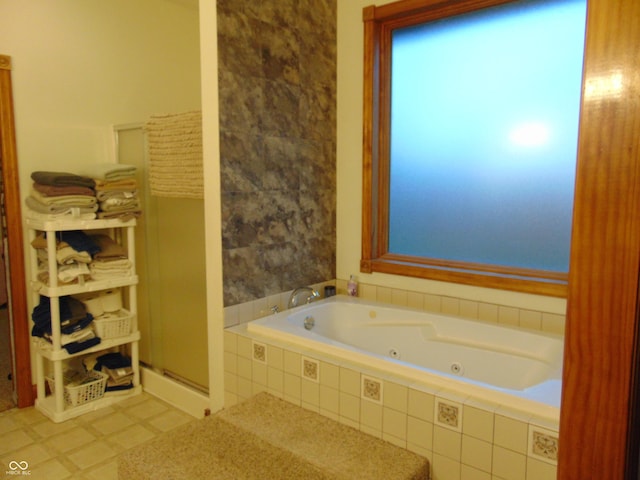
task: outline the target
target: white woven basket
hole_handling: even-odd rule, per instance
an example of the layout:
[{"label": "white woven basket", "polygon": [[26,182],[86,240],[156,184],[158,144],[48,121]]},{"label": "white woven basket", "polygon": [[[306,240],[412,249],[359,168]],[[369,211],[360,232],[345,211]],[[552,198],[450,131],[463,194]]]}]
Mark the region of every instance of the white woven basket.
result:
[{"label": "white woven basket", "polygon": [[131,323],[132,315],[126,310],[123,309],[112,314],[107,314],[101,317],[96,317],[93,322],[97,336],[103,339],[107,339],[120,337],[128,335],[131,333]]},{"label": "white woven basket", "polygon": [[[90,401],[96,400],[104,396],[108,378],[108,374],[96,371],[91,371],[86,373],[90,380],[80,385],[64,385],[64,397],[65,401],[68,405],[75,406],[81,405]],[[51,392],[55,395],[55,383],[52,377],[46,377]]]}]

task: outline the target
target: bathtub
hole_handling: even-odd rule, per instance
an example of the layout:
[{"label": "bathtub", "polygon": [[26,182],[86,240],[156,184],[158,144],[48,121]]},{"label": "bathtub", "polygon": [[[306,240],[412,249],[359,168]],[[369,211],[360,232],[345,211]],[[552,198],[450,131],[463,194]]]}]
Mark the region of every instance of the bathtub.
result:
[{"label": "bathtub", "polygon": [[339,295],[249,322],[246,328],[251,333],[298,346],[303,350],[313,351],[379,371],[386,375],[400,377],[411,383],[421,384],[490,402],[549,418],[558,418],[560,405],[563,340],[561,336],[465,319],[400,307]]}]

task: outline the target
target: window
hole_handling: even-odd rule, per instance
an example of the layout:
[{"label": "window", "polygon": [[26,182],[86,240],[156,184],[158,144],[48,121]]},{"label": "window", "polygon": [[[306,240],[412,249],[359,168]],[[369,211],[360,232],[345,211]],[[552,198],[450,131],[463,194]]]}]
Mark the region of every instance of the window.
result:
[{"label": "window", "polygon": [[456,3],[412,0],[365,8],[365,73],[363,227],[361,271],[382,272],[558,296],[565,296],[568,268],[587,0],[472,0]]}]

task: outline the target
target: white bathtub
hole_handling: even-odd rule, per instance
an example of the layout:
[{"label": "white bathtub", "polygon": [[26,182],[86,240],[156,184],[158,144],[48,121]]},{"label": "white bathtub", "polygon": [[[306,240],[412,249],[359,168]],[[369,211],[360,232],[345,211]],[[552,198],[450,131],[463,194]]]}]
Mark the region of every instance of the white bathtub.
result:
[{"label": "white bathtub", "polygon": [[[552,418],[559,416],[563,346],[562,336],[536,332],[388,305],[345,296],[336,296],[250,322],[247,326],[247,331],[352,362],[415,382],[451,391]],[[315,324],[310,330],[304,329],[305,319]]]}]

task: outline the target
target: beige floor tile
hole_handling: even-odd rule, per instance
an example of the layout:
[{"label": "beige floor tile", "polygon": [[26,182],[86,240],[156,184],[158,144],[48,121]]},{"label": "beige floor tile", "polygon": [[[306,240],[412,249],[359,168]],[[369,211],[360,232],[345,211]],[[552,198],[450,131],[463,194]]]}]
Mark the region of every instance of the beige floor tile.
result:
[{"label": "beige floor tile", "polygon": [[34,442],[34,441],[27,433],[22,430],[14,430],[6,433],[0,437],[0,455],[4,455],[10,452],[12,452]]},{"label": "beige floor tile", "polygon": [[121,413],[115,413],[113,414],[95,421],[90,425],[96,430],[104,435],[106,435],[125,429],[135,422],[128,416]]},{"label": "beige floor tile", "polygon": [[83,424],[91,424],[96,421],[114,414],[120,410],[113,406],[108,406],[87,413],[77,418],[78,423]]},{"label": "beige floor tile", "polygon": [[138,404],[132,407],[126,408],[124,411],[128,414],[132,415],[137,418],[142,419],[146,419],[168,410],[168,406],[164,403],[158,400],[157,400],[151,398],[146,401]]},{"label": "beige floor tile", "polygon": [[159,429],[161,431],[165,432],[173,429],[181,425],[183,425],[193,420],[193,417],[183,413],[172,410],[171,411],[167,411],[149,420],[148,423]]},{"label": "beige floor tile", "polygon": [[45,444],[55,451],[64,453],[89,444],[97,438],[84,427],[77,427],[58,435],[54,436],[46,440]]},{"label": "beige floor tile", "polygon": [[103,441],[97,441],[71,454],[68,457],[77,467],[84,470],[94,466],[107,459],[115,457],[116,451],[105,442]]},{"label": "beige floor tile", "polygon": [[83,472],[85,478],[92,480],[118,480],[117,465],[117,460],[113,459],[105,464],[89,470],[90,471]]},{"label": "beige floor tile", "polygon": [[112,435],[107,438],[110,443],[113,443],[118,445],[125,449],[131,448],[155,437],[155,433],[144,426],[136,424]]},{"label": "beige floor tile", "polygon": [[30,468],[31,473],[30,477],[34,479],[61,480],[71,478],[72,473],[57,459],[51,459],[32,468]]},{"label": "beige floor tile", "polygon": [[0,435],[10,431],[15,430],[20,428],[21,424],[13,418],[8,416],[0,416]]},{"label": "beige floor tile", "polygon": [[52,480],[117,480],[117,454],[149,440],[164,432],[193,420],[191,416],[148,394],[140,395],[61,423],[54,423],[35,408],[15,409],[0,413],[0,459],[6,466],[12,461],[28,462],[30,478]]},{"label": "beige floor tile", "polygon": [[19,409],[15,408],[11,410],[3,413],[2,415],[8,415],[16,421],[23,425],[31,425],[42,421],[47,418],[40,412],[34,408],[29,408]]},{"label": "beige floor tile", "polygon": [[37,443],[33,443],[21,448],[20,448],[2,457],[2,461],[3,465],[7,465],[12,461],[22,462],[26,461],[30,467],[40,464],[52,458],[52,453],[43,445]]},{"label": "beige floor tile", "polygon": [[46,438],[56,435],[69,430],[77,426],[76,420],[69,420],[65,422],[55,423],[51,421],[45,417],[42,417],[45,419],[37,424],[31,425],[31,429],[40,435],[41,437]]}]

